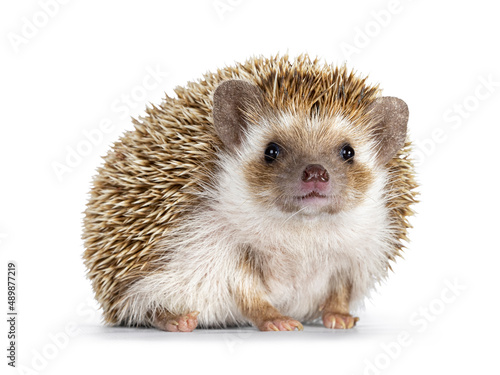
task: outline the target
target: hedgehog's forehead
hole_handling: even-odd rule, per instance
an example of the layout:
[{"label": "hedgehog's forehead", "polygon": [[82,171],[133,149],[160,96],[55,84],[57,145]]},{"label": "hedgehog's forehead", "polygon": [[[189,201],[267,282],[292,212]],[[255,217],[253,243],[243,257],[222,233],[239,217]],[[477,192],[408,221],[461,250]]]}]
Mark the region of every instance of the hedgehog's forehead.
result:
[{"label": "hedgehog's forehead", "polygon": [[256,147],[261,148],[264,143],[275,142],[285,147],[293,147],[296,149],[312,150],[316,149],[318,150],[345,142],[356,142],[359,138],[359,131],[355,131],[355,129],[350,121],[340,114],[326,117],[322,116],[316,116],[309,113],[298,114],[289,112],[279,112],[262,118],[256,124],[252,124],[249,128],[249,141]]}]

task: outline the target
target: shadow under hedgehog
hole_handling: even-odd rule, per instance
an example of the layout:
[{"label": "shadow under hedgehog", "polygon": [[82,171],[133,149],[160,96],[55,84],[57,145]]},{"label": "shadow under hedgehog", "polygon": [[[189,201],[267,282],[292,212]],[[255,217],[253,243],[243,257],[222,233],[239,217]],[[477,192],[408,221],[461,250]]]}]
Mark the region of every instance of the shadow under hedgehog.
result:
[{"label": "shadow under hedgehog", "polygon": [[253,324],[263,331],[302,330],[302,323],[321,318],[326,328],[352,328],[358,319],[349,314],[387,274],[391,263],[402,249],[416,193],[413,166],[409,158],[410,143],[407,139],[408,108],[402,100],[392,97],[382,97],[378,89],[345,68],[326,65],[303,55],[294,60],[278,56],[268,59],[261,57],[207,74],[200,80],[175,89],[176,98],[167,97],[160,105],[147,109],[146,116],[134,121],[136,129],[125,133],[108,154],[95,177],[84,219],[85,265],[107,323],[131,326],[151,326],[168,331],[191,331],[197,327],[223,327]]}]

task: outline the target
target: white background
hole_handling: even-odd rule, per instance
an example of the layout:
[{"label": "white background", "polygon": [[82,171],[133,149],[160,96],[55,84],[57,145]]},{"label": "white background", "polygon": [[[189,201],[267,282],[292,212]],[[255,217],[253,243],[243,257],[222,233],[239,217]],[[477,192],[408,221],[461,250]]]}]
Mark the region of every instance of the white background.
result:
[{"label": "white background", "polygon": [[[3,314],[0,335],[0,372],[29,374],[200,373],[212,368],[221,373],[309,373],[354,374],[491,373],[498,371],[499,249],[497,241],[499,203],[498,164],[500,77],[499,14],[492,1],[395,1],[380,0],[372,1],[252,1],[248,0],[160,1],[61,1],[48,7],[49,0],[2,2],[0,13],[1,192],[0,197],[0,311],[7,311],[6,282],[7,261],[18,263],[18,317],[17,370],[7,368],[7,317]],[[291,56],[304,52],[335,64],[346,63],[382,87],[385,95],[399,96],[410,105],[410,134],[415,141],[421,195],[406,257],[394,266],[394,272],[358,315],[362,318],[355,330],[340,332],[307,325],[304,332],[262,333],[253,330],[203,331],[179,335],[156,331],[103,327],[82,262],[81,222],[92,175],[112,143],[131,125],[130,116],[140,116],[148,102],[157,103],[176,86],[201,77],[204,72],[259,54],[267,56],[288,51]],[[84,132],[96,131],[103,122],[113,128],[88,149]],[[69,155],[80,147],[86,154],[68,164]],[[59,176],[53,167],[66,164],[69,169]],[[155,82],[148,76],[152,70],[160,71]],[[133,99],[124,105],[125,95]]]}]

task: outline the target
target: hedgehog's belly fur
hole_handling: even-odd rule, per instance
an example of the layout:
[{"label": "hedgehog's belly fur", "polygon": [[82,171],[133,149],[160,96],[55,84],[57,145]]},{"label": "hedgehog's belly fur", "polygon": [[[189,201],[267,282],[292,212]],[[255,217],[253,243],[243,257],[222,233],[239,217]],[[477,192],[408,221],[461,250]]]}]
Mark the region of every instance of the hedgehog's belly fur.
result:
[{"label": "hedgehog's belly fur", "polygon": [[[202,254],[196,254],[194,258],[178,252],[172,256],[162,270],[139,281],[130,289],[128,295],[137,297],[131,301],[132,310],[124,311],[123,320],[135,324],[143,324],[148,311],[158,308],[163,308],[176,315],[182,315],[192,311],[200,311],[199,326],[226,326],[248,324],[249,320],[241,314],[234,295],[241,274],[237,263],[232,261],[236,256],[221,257],[221,252],[216,253],[214,248],[205,248]],[[362,252],[373,253],[364,258],[365,264],[358,264],[359,251],[352,251],[352,257],[345,256],[347,248],[355,244],[350,244],[336,254],[333,250],[330,256],[325,257],[325,248],[315,248],[306,255],[302,254],[299,262],[289,254],[284,255],[270,256],[267,262],[268,276],[265,281],[266,299],[284,315],[303,321],[308,321],[319,317],[321,307],[334,285],[351,283],[353,288],[352,303],[360,302],[373,286],[374,281],[385,276],[385,262],[380,262],[388,257],[377,243],[365,238],[365,247],[359,248]],[[304,249],[296,249],[297,254]]]},{"label": "hedgehog's belly fur", "polygon": [[[267,280],[266,299],[284,315],[292,317],[300,321],[309,321],[320,316],[320,306],[325,300],[330,289],[331,270],[315,261],[316,264],[310,264],[317,272],[307,275],[303,272],[299,272],[299,276],[287,275],[280,273],[279,277]],[[218,280],[211,278],[207,284],[192,302],[193,304],[185,311],[200,311],[199,322],[200,326],[226,326],[246,324],[251,323],[246,317],[242,316],[231,292],[232,286],[227,284],[227,280]]]},{"label": "hedgehog's belly fur", "polygon": [[[251,322],[242,315],[234,297],[234,285],[230,285],[232,280],[236,282],[226,270],[212,268],[213,273],[205,276],[204,280],[200,283],[195,283],[191,280],[185,280],[184,288],[179,288],[177,296],[162,304],[177,316],[190,311],[201,311],[198,320],[200,327],[243,325]],[[284,274],[267,282],[267,300],[280,311],[283,315],[290,316],[301,321],[306,321],[317,318],[320,314],[319,307],[324,302],[330,287],[331,275],[331,270],[327,270],[325,266],[316,262],[308,267],[315,267],[317,272],[307,275],[303,272],[299,272],[300,276],[294,279],[291,275],[286,279]],[[163,272],[167,273],[179,274],[167,266]],[[162,278],[170,278],[165,274]],[[235,268],[235,274],[239,274]]]}]

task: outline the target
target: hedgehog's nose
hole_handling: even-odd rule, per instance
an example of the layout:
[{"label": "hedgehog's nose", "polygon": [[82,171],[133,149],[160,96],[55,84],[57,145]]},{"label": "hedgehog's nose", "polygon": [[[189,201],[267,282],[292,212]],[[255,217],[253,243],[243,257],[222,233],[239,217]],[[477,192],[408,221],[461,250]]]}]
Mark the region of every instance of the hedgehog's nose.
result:
[{"label": "hedgehog's nose", "polygon": [[307,182],[325,182],[329,181],[329,175],[327,171],[322,165],[316,164],[312,164],[307,166],[304,170],[302,174],[302,181]]}]

